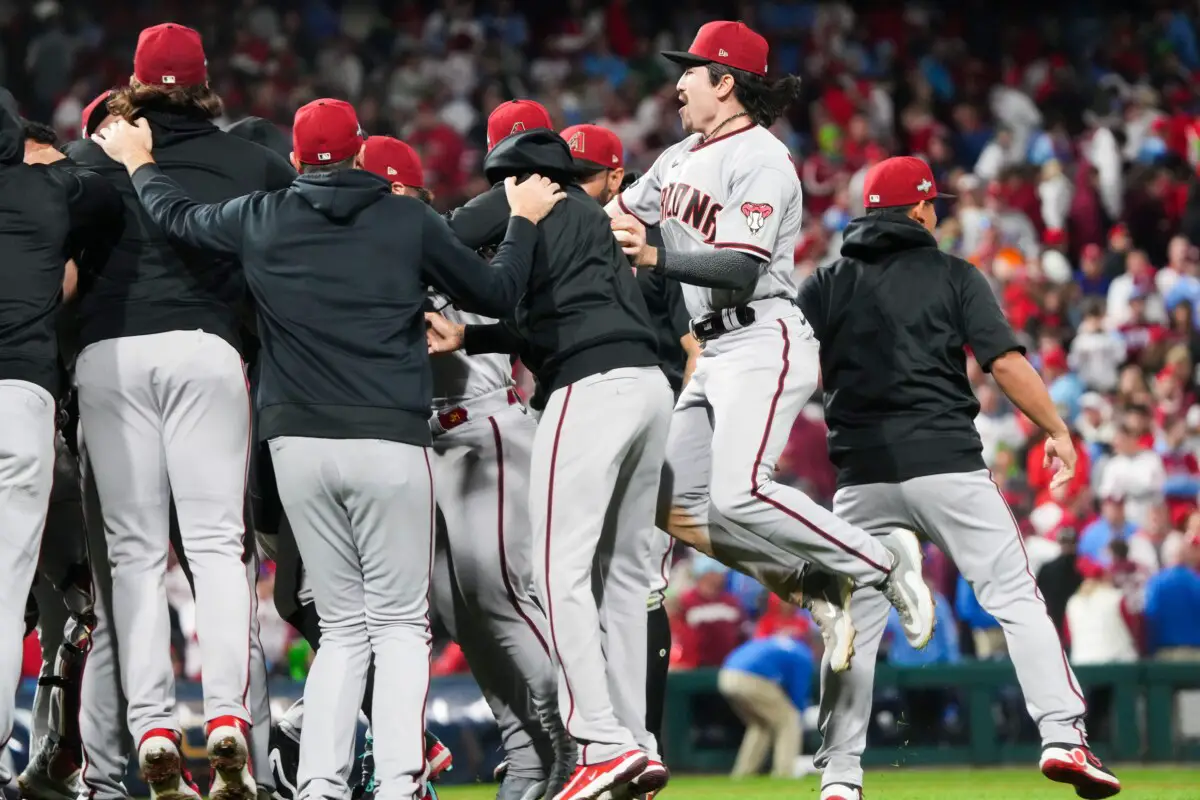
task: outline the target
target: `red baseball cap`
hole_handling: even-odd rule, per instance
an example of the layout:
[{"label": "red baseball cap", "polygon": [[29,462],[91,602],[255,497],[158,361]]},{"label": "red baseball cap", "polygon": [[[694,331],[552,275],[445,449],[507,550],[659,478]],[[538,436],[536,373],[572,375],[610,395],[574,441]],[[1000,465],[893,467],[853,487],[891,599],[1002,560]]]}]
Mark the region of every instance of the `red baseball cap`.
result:
[{"label": "red baseball cap", "polygon": [[207,62],[200,35],[195,29],[173,23],[164,23],[143,30],[139,35],[134,58],[134,77],[142,84],[164,86],[187,86],[200,85],[207,82]]},{"label": "red baseball cap", "polygon": [[88,103],[82,111],[81,120],[81,135],[85,138],[90,137],[102,120],[108,115],[107,102],[112,96],[112,90],[106,90]]},{"label": "red baseball cap", "polygon": [[321,98],[308,103],[296,112],[293,125],[293,150],[298,161],[303,164],[330,164],[350,158],[357,154],[362,147],[365,139],[353,107],[345,101],[328,98]]},{"label": "red baseball cap", "polygon": [[501,141],[511,135],[533,129],[541,128],[552,129],[553,127],[548,111],[538,101],[519,99],[502,103],[493,110],[488,119],[487,128],[487,147],[489,151]]},{"label": "red baseball cap", "polygon": [[370,136],[366,140],[362,158],[363,169],[381,177],[392,183],[400,183],[407,187],[424,188],[425,184],[422,165],[416,151],[408,144],[395,138],[386,136]]},{"label": "red baseball cap", "polygon": [[614,169],[624,166],[622,142],[614,132],[606,128],[590,124],[582,124],[569,127],[563,130],[560,135],[567,142],[574,160],[606,169]]},{"label": "red baseball cap", "polygon": [[921,159],[909,155],[885,159],[869,169],[865,177],[863,192],[863,204],[866,209],[898,207],[915,205],[924,200],[931,200],[938,197],[954,197],[938,191],[929,165]]},{"label": "red baseball cap", "polygon": [[712,21],[701,26],[688,52],[674,51],[664,51],[661,55],[674,62],[688,67],[715,63],[761,76],[767,74],[769,49],[765,38],[740,21]]}]

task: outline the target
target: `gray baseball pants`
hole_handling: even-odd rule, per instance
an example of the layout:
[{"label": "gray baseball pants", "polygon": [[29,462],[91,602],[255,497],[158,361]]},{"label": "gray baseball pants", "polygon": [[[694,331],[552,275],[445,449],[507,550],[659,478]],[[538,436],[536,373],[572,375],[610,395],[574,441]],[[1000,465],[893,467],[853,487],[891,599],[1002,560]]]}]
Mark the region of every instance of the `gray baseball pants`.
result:
[{"label": "gray baseball pants", "polygon": [[375,761],[379,800],[410,800],[419,796],[425,765],[424,716],[430,673],[429,589],[434,547],[434,481],[427,448],[383,440],[280,437],[269,442],[279,494],[295,536],[321,622],[321,640],[304,689],[305,722],[300,740],[299,800],[348,799],[358,714],[372,655],[379,675],[389,677],[373,694],[372,711]]},{"label": "gray baseball pants", "polygon": [[44,388],[22,380],[0,380],[0,523],[0,562],[7,570],[6,579],[0,582],[0,750],[7,744],[14,722],[14,704],[21,671],[26,603],[36,572],[54,475],[56,401]]},{"label": "gray baseball pants", "polygon": [[559,708],[564,710],[567,730],[580,744],[579,763],[591,766],[639,748],[658,759],[657,744],[646,730],[647,608],[654,519],[673,394],[659,368],[618,368],[589,377],[552,392],[539,422],[531,463],[529,511],[533,528],[534,579],[538,596],[545,605],[551,631],[551,644],[559,664]]},{"label": "gray baseball pants", "polygon": [[[833,513],[880,536],[898,526],[923,533],[949,556],[972,587],[982,607],[1000,622],[1029,712],[1038,726],[1043,742],[1086,742],[1084,699],[1032,574],[1021,534],[1008,505],[986,469],[971,472],[925,476],[900,483],[844,486],[835,495]],[[874,665],[891,604],[874,588],[859,588],[852,597],[852,619],[858,631],[850,670],[836,675],[829,668],[828,656],[822,665],[820,725],[825,740],[816,757],[816,766],[823,771],[823,783],[862,784],[861,756],[864,751],[873,698]]]},{"label": "gray baseball pants", "polygon": [[490,408],[483,397],[466,406],[471,416],[467,422],[435,436],[432,450],[438,512],[438,549],[432,595],[435,610],[462,649],[498,723],[511,775],[543,779],[555,758],[555,745],[570,750],[558,707],[556,670],[549,649],[550,634],[546,616],[532,598],[532,537],[528,507],[530,464],[537,426],[520,405],[509,405],[507,389],[500,391]]}]

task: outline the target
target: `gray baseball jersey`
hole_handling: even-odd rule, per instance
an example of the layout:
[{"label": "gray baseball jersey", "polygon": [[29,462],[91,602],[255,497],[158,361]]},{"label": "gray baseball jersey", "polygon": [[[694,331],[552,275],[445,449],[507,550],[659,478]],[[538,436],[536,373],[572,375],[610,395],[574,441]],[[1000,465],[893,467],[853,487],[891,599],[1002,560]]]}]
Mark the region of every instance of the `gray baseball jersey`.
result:
[{"label": "gray baseball jersey", "polygon": [[735,249],[762,259],[765,265],[756,284],[749,290],[741,292],[682,284],[688,311],[694,317],[754,300],[775,297],[795,298],[794,255],[802,218],[801,186],[786,146],[766,129],[753,125],[703,142],[698,133],[665,150],[641,179],[617,196],[618,207],[647,225],[660,225],[667,251],[692,252],[716,249]]}]

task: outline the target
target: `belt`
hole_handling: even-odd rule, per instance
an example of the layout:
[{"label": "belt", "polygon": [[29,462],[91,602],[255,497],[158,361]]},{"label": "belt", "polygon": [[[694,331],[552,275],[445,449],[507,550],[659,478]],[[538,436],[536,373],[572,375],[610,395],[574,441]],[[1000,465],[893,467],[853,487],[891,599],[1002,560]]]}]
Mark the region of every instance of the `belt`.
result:
[{"label": "belt", "polygon": [[485,419],[510,406],[520,404],[521,400],[514,388],[496,391],[464,401],[458,405],[435,413],[430,419],[430,428],[435,435],[445,433],[474,419]]},{"label": "belt", "polygon": [[714,340],[728,333],[747,327],[759,321],[768,321],[796,313],[797,309],[795,302],[786,298],[773,297],[755,300],[745,304],[717,310],[693,319],[689,323],[689,329],[693,336],[701,343]]}]

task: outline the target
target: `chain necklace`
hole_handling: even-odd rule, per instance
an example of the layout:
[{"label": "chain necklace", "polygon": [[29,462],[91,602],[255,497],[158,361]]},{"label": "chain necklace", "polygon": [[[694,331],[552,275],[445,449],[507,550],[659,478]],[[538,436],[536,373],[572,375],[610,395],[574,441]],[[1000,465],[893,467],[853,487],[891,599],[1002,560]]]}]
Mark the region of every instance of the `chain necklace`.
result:
[{"label": "chain necklace", "polygon": [[747,112],[743,111],[744,112],[739,112],[729,117],[721,123],[708,134],[703,137],[702,143],[706,143],[716,136],[718,132],[731,122],[739,118],[745,117],[749,116]]}]

